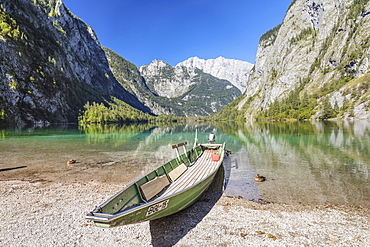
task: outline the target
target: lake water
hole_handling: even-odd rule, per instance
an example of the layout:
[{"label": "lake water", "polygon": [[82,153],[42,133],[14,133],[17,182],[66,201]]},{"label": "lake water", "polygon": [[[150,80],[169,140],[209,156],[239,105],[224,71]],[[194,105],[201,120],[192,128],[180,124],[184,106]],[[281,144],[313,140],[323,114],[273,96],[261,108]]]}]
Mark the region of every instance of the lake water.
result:
[{"label": "lake water", "polygon": [[[46,184],[51,181],[66,183],[96,181],[107,183],[125,184],[168,161],[176,156],[175,151],[171,149],[171,145],[186,141],[189,143],[188,148],[193,147],[195,131],[197,129],[199,142],[206,142],[210,132],[216,132],[216,142],[226,142],[228,150],[233,151],[225,164],[226,195],[241,196],[248,200],[262,200],[289,204],[322,205],[332,204],[339,205],[370,207],[370,122],[363,121],[353,122],[309,122],[236,124],[232,122],[218,123],[213,126],[203,125],[168,126],[133,125],[125,126],[114,125],[78,127],[74,126],[59,126],[51,128],[33,128],[18,130],[0,129],[0,180],[20,179],[32,182],[41,182]],[[258,184],[253,181],[257,173],[267,177],[267,181]],[[71,159],[75,159],[77,163],[70,165],[65,163]]]}]

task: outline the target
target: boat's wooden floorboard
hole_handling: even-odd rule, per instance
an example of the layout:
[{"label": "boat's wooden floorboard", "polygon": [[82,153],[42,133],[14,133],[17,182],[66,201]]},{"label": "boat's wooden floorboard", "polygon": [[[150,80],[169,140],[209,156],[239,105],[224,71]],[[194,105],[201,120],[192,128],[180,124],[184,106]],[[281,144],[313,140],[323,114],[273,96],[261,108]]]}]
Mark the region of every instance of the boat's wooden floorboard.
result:
[{"label": "boat's wooden floorboard", "polygon": [[203,154],[197,159],[195,163],[188,167],[187,171],[183,174],[174,182],[169,185],[169,186],[160,197],[164,197],[177,192],[185,189],[200,181],[209,175],[217,166],[218,162],[212,160],[212,154],[218,152],[215,150],[205,150]]}]

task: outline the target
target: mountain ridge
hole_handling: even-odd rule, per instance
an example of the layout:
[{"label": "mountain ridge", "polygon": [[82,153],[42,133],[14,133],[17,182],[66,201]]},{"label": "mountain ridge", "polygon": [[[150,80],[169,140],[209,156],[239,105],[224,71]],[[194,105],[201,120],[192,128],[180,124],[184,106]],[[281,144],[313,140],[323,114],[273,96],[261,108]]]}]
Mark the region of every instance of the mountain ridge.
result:
[{"label": "mountain ridge", "polygon": [[[161,60],[154,59],[151,64],[142,66],[137,68],[131,63],[131,68],[136,72],[132,72],[140,77],[133,80],[133,83],[126,82],[126,84],[131,85],[135,84],[135,89],[136,94],[141,101],[152,110],[154,114],[171,114],[181,116],[201,116],[213,114],[229,103],[240,95],[240,91],[228,81],[217,78],[196,68],[190,69],[183,66],[176,66],[174,67]],[[119,82],[121,77],[127,77],[127,75],[119,74],[120,69],[115,69],[111,66],[112,69]],[[107,50],[107,55],[111,61],[114,55],[116,60],[122,59],[119,55]],[[136,81],[141,81],[141,86],[136,84]],[[123,85],[128,91],[127,86]],[[147,89],[142,90],[143,86]]]}]

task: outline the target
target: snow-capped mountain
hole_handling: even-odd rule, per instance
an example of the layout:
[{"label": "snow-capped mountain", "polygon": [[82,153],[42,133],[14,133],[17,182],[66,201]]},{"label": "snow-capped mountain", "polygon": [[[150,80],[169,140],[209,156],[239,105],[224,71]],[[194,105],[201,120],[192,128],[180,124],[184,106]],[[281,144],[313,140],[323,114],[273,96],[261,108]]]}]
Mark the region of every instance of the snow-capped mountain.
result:
[{"label": "snow-capped mountain", "polygon": [[221,56],[215,59],[201,59],[197,57],[193,57],[186,60],[176,65],[176,67],[180,66],[184,66],[192,69],[197,68],[218,78],[227,80],[233,84],[236,87],[243,93],[246,87],[246,84],[248,80],[250,70],[252,69],[254,65],[248,62],[232,59],[227,59]]}]

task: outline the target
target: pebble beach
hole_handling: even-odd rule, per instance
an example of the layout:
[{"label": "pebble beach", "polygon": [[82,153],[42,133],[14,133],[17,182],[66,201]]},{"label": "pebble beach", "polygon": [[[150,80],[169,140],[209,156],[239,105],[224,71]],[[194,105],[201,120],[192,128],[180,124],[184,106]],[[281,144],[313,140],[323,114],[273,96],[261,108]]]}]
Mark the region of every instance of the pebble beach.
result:
[{"label": "pebble beach", "polygon": [[355,207],[326,205],[309,206],[247,201],[236,197],[228,197],[214,191],[208,191],[192,206],[176,214],[153,221],[112,228],[100,228],[85,219],[86,214],[121,189],[123,185],[109,184],[95,181],[63,183],[47,181],[31,181],[9,180],[0,182],[0,218],[0,246],[138,246],[366,246],[370,246],[369,209]]}]

